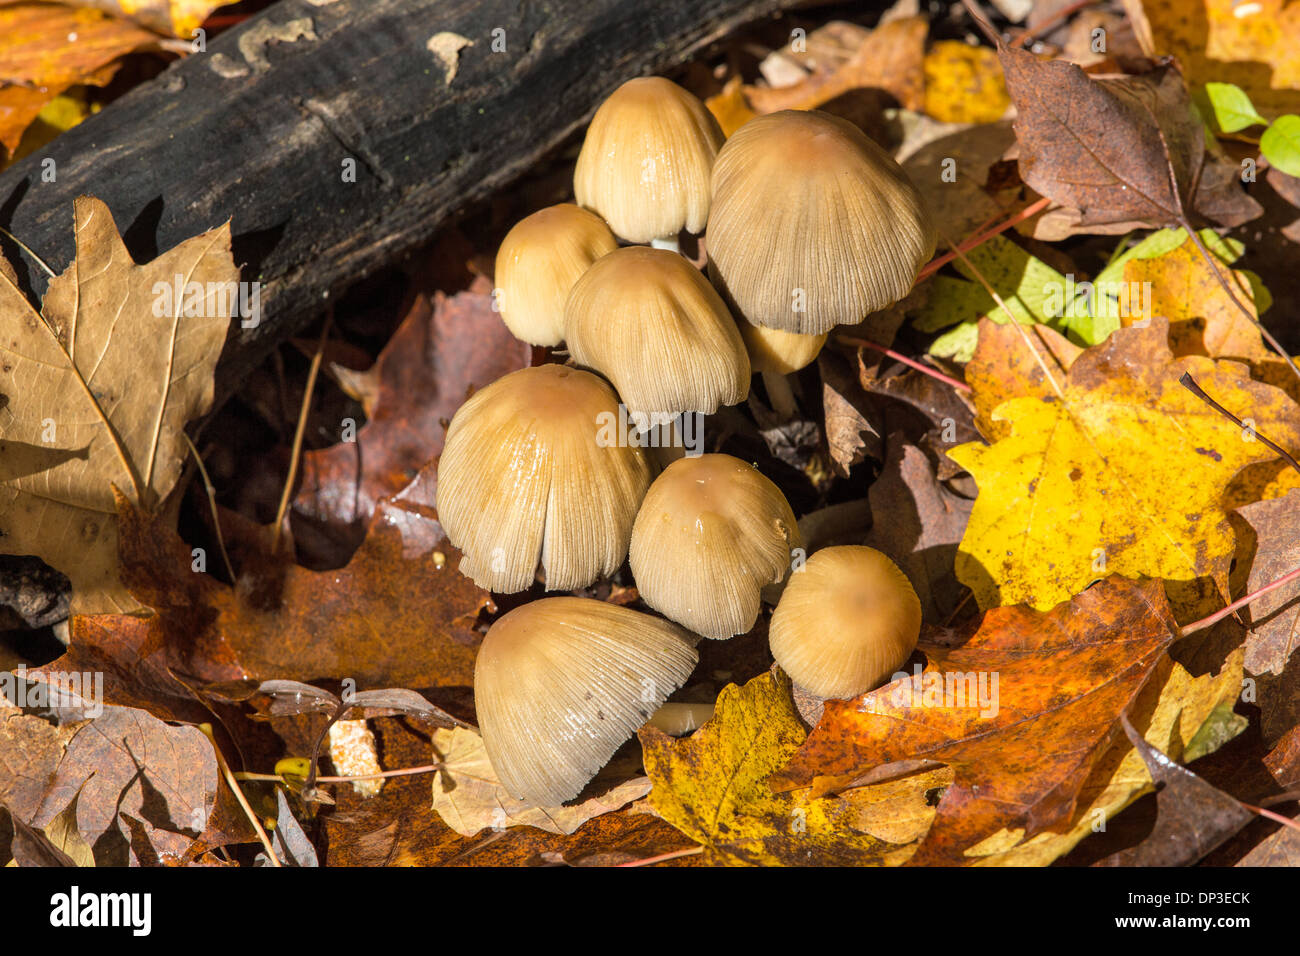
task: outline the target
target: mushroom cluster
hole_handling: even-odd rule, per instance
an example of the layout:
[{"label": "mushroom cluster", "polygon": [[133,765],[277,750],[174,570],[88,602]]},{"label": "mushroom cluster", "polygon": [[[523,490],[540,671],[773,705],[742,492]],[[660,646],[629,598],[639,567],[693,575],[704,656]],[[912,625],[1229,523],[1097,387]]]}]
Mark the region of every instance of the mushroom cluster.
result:
[{"label": "mushroom cluster", "polygon": [[[783,492],[753,465],[722,453],[651,456],[642,437],[652,429],[745,401],[758,372],[778,413],[793,400],[785,378],[814,360],[834,325],[855,323],[906,295],[937,239],[917,191],[892,158],[855,127],[826,113],[789,111],[758,117],[727,138],[700,99],[666,79],[650,76],[621,85],[596,111],[576,162],[573,203],[537,210],[510,229],[497,254],[495,300],[510,333],[535,346],[567,348],[568,364],[542,364],[506,375],[468,398],[449,423],[438,472],[437,511],[449,541],[463,552],[460,571],[497,594],[524,591],[541,579],[547,592],[582,589],[628,565],[643,603],[661,617],[585,597],[545,597],[520,605],[493,623],[475,664],[475,700],[486,750],[502,785],[515,797],[551,806],[575,798],[625,741],[648,721],[685,730],[699,723],[700,705],[659,710],[692,673],[701,637],[720,641],[751,631],[761,612],[764,589],[784,585],[770,622],[772,656],[800,687],[821,697],[852,697],[883,681],[916,647],[921,605],[903,573],[880,552],[854,547],[826,548],[804,562],[799,527]],[[678,252],[680,234],[707,230],[707,274]],[[613,420],[630,426],[610,437]]]}]

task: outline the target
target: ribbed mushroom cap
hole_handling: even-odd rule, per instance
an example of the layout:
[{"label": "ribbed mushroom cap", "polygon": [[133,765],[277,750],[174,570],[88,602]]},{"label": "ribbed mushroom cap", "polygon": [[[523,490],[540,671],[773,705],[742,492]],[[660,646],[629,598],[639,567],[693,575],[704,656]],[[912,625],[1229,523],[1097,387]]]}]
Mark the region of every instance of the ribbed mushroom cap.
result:
[{"label": "ribbed mushroom cap", "polygon": [[835,546],[815,552],[801,570],[792,574],[770,622],[769,637],[772,656],[796,684],[822,698],[850,698],[874,688],[896,672],[916,647],[921,621],[921,605],[907,577],[885,554],[864,546]]},{"label": "ribbed mushroom cap", "polygon": [[459,569],[482,587],[501,593],[519,591],[532,584],[539,561],[546,573],[547,589],[564,590],[585,586],[617,569],[625,557],[635,514],[651,478],[645,449],[597,441],[603,414],[618,419],[618,401],[611,387],[593,374],[557,365],[542,365],[513,372],[475,393],[455,414],[449,426],[438,469],[437,512],[450,541],[464,553]]},{"label": "ribbed mushroom cap", "polygon": [[638,244],[676,235],[684,228],[693,233],[702,231],[708,218],[711,168],[725,137],[713,116],[697,97],[668,80],[658,77],[632,79],[618,88],[597,110],[589,127],[575,168],[574,189],[578,203],[603,217],[617,235]]},{"label": "ribbed mushroom cap", "polygon": [[856,323],[871,312],[904,298],[922,265],[932,256],[938,235],[915,188],[895,161],[853,124],[821,112],[783,111],[752,119],[730,137],[718,155],[713,174],[713,199],[708,225],[709,272],[734,310],[755,325],[804,334],[826,333],[835,325]]},{"label": "ribbed mushroom cap", "polygon": [[674,462],[652,483],[635,521],[629,557],[640,595],[648,605],[695,632],[714,639],[725,639],[749,631],[758,616],[762,587],[782,580],[790,569],[791,549],[801,545],[793,512],[779,489],[753,466],[726,454],[707,454]]},{"label": "ribbed mushroom cap", "polygon": [[563,318],[565,301],[574,283],[596,260],[617,248],[617,241],[604,222],[596,215],[573,204],[560,204],[537,211],[517,223],[506,235],[496,257],[496,283],[500,313],[507,327],[518,338],[533,345],[554,346],[564,339]]},{"label": "ribbed mushroom cap", "polygon": [[543,806],[555,806],[575,797],[614,753],[689,676],[698,659],[691,636],[667,621],[605,602],[585,598],[557,597],[534,601],[509,612],[492,625],[477,655],[474,686],[476,711],[487,754],[500,781],[512,796]]},{"label": "ribbed mushroom cap", "polygon": [[790,374],[805,367],[817,357],[830,334],[802,335],[754,325],[741,318],[738,323],[750,359],[752,371],[780,375]]},{"label": "ribbed mushroom cap", "polygon": [[631,415],[649,416],[643,427],[666,422],[687,410],[713,414],[719,406],[740,403],[748,394],[751,371],[741,336],[724,303],[702,274],[682,256],[669,251],[644,247],[623,247],[598,260],[573,286],[565,310],[566,339],[574,361],[599,371],[613,383]]}]

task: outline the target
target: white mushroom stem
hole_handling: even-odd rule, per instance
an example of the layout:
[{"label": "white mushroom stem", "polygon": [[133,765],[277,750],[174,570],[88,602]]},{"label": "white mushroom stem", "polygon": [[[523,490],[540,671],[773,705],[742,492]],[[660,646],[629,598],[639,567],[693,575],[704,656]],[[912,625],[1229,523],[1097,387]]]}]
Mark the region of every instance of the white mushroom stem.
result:
[{"label": "white mushroom stem", "polygon": [[673,702],[664,704],[653,714],[648,724],[671,736],[682,736],[693,732],[712,716],[714,709],[714,703]]},{"label": "white mushroom stem", "polygon": [[787,376],[773,372],[763,371],[761,374],[773,411],[777,413],[782,421],[790,421],[797,417],[798,409],[792,389]]},{"label": "white mushroom stem", "polygon": [[677,236],[652,239],[650,244],[653,248],[665,250],[680,254],[681,252],[679,241]]}]

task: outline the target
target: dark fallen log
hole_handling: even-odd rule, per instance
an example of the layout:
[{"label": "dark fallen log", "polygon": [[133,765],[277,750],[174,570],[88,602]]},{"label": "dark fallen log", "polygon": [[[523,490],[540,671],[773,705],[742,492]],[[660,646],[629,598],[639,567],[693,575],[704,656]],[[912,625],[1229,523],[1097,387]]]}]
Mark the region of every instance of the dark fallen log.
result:
[{"label": "dark fallen log", "polygon": [[[431,237],[445,219],[516,177],[588,119],[602,98],[631,76],[668,70],[740,24],[772,13],[790,0],[566,0],[562,3],[504,0],[283,0],[132,92],[0,176],[0,222],[60,272],[72,257],[73,198],[90,193],[106,201],[139,260],[232,218],[235,256],[247,281],[261,281],[260,325],[236,332],[219,368],[218,394],[227,394],[275,346],[348,286]],[[4,249],[30,290],[43,293],[45,277],[6,240]],[[53,160],[55,180],[43,181],[46,160]],[[355,165],[354,183],[344,174]]]}]

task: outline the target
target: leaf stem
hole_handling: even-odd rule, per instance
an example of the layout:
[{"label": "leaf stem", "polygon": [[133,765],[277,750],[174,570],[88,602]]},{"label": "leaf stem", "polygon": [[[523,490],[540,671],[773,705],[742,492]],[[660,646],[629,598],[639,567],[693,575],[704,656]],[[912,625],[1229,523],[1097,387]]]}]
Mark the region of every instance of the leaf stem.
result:
[{"label": "leaf stem", "polygon": [[299,466],[302,446],[313,394],[321,365],[327,338],[330,330],[332,313],[332,309],[326,316],[315,353],[310,368],[302,402],[300,408],[291,454],[289,471],[282,492],[274,523],[271,553],[278,554],[284,520],[291,500]]},{"label": "leaf stem", "polygon": [[1255,591],[1248,594],[1224,608],[1205,618],[1187,625],[1180,630],[1183,637],[1216,623],[1257,598],[1290,582],[1300,578],[1300,567],[1292,571]]},{"label": "leaf stem", "polygon": [[1248,426],[1209,395],[1198,385],[1189,373],[1185,372],[1179,379],[1179,383],[1217,411],[1226,417],[1239,427],[1245,429],[1249,428],[1255,438],[1275,452],[1292,467],[1300,473],[1300,463],[1287,451],[1269,439],[1252,426]]},{"label": "leaf stem", "polygon": [[972,388],[965,383],[927,366],[892,349],[882,346],[863,338],[852,336],[837,336],[837,341],[852,345],[866,347],[882,353],[908,366],[934,378],[958,390],[970,392]]},{"label": "leaf stem", "polygon": [[273,866],[283,867],[259,819],[249,804],[240,787],[235,775],[229,766],[216,742],[211,725],[205,723],[197,725],[211,743],[220,768],[247,818],[254,828]]},{"label": "leaf stem", "polygon": [[208,500],[213,521],[213,526],[223,561],[231,582],[235,584],[236,578],[226,548],[220,526],[219,516],[215,496],[215,491],[200,454],[187,433],[183,431],[181,433],[195,460],[203,482]]},{"label": "leaf stem", "polygon": [[[1001,223],[978,232],[962,241],[958,247],[963,251],[968,251],[976,247],[1045,209],[1052,201],[1047,197],[1042,197],[1009,217]],[[928,277],[957,256],[956,251],[950,251],[928,262],[918,273],[914,286]]]}]

